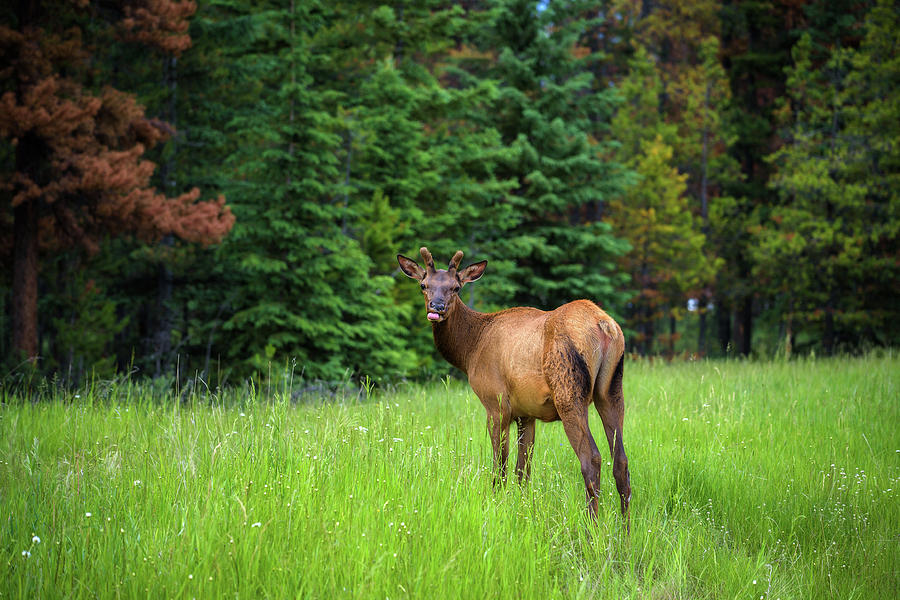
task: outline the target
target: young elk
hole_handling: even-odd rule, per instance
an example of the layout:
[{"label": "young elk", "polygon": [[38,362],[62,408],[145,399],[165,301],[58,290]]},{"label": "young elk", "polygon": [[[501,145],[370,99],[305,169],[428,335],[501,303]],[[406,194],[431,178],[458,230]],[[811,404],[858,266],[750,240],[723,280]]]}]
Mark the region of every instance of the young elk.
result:
[{"label": "young elk", "polygon": [[624,407],[622,385],[624,353],[624,338],[618,323],[588,299],[574,301],[548,312],[528,307],[517,307],[494,313],[481,313],[468,308],[459,297],[461,286],[481,278],[488,261],[481,261],[458,271],[463,254],[460,250],[450,259],[448,270],[436,270],[431,253],[424,246],[420,251],[425,263],[425,270],[409,257],[397,255],[401,270],[409,277],[418,281],[425,297],[427,319],[431,322],[436,347],[446,360],[467,374],[471,387],[485,408],[493,449],[495,482],[505,480],[508,454],[508,434],[511,421],[516,421],[518,432],[518,453],[516,472],[520,481],[529,479],[536,418],[547,422],[561,420],[568,438],[580,462],[590,515],[596,516],[600,489],[600,470],[602,459],[588,426],[588,406],[592,401],[602,420],[613,461],[613,472],[626,525],[631,494],[629,469],[622,438]]}]

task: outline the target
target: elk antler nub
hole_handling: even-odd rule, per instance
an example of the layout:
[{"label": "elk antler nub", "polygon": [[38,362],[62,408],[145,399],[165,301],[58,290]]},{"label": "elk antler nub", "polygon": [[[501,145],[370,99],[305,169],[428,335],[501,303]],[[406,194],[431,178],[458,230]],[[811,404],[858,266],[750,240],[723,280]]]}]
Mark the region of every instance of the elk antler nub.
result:
[{"label": "elk antler nub", "polygon": [[435,267],[433,258],[431,254],[426,247],[421,247],[420,252],[425,262],[428,273],[431,274],[435,272]]},{"label": "elk antler nub", "polygon": [[460,249],[454,255],[450,261],[448,270],[452,273],[456,271],[463,257],[463,253]]}]

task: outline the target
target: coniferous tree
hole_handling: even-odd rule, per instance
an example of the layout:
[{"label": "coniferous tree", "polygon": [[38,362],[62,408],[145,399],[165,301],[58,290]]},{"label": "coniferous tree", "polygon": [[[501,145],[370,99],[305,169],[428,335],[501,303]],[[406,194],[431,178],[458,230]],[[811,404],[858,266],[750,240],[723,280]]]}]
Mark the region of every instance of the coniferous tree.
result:
[{"label": "coniferous tree", "polygon": [[[706,240],[700,215],[692,207],[687,191],[688,173],[679,173],[675,162],[673,145],[685,142],[680,138],[681,124],[668,122],[658,105],[664,84],[656,65],[642,46],[638,46],[629,65],[630,73],[618,84],[623,101],[612,123],[612,134],[620,143],[616,156],[637,174],[637,182],[610,205],[606,218],[616,233],[631,243],[631,249],[619,262],[630,275],[636,294],[629,303],[627,312],[629,329],[636,332],[635,347],[644,354],[662,350],[655,344],[662,343],[670,354],[678,335],[672,323],[683,316],[687,300],[712,282],[717,264],[705,248]],[[659,325],[665,319],[670,332],[661,335]]]},{"label": "coniferous tree", "polygon": [[865,253],[859,266],[860,284],[847,311],[860,317],[852,320],[852,331],[843,330],[842,341],[855,348],[869,343],[891,345],[900,335],[900,317],[895,299],[900,296],[900,265],[896,260],[900,247],[900,146],[896,143],[900,136],[900,40],[896,34],[900,25],[900,12],[895,2],[888,0],[878,0],[864,19],[864,36],[858,48],[851,52],[848,58],[851,70],[845,82],[844,99],[849,159],[842,165],[843,177],[849,181],[861,183],[865,188],[862,235]]},{"label": "coniferous tree", "polygon": [[[335,48],[343,77],[333,84],[340,95],[335,107],[344,128],[338,154],[346,186],[346,201],[363,219],[346,233],[361,241],[368,254],[376,237],[392,242],[391,251],[372,254],[374,273],[397,272],[396,252],[413,253],[425,243],[439,255],[451,256],[460,247],[471,257],[490,251],[487,242],[509,219],[510,206],[497,202],[511,186],[494,174],[498,158],[508,153],[495,130],[485,117],[497,92],[492,82],[476,78],[458,68],[457,46],[485,22],[478,14],[462,17],[459,6],[438,2],[400,2],[371,11],[366,3],[343,3],[333,24],[316,35],[320,47]],[[445,369],[444,361],[436,357],[429,327],[421,312],[421,296],[416,289],[400,284],[394,291],[394,299],[403,313],[402,324],[407,332],[403,343],[414,352],[419,366]],[[346,30],[356,31],[350,48],[346,46]],[[489,281],[488,290],[496,291],[501,279]],[[469,290],[468,300],[473,302],[473,290]]]},{"label": "coniferous tree", "polygon": [[823,64],[817,66],[813,58],[820,54],[811,34],[804,35],[794,49],[794,64],[788,73],[789,101],[781,112],[789,127],[788,143],[770,157],[777,170],[771,182],[780,197],[757,232],[757,273],[783,298],[786,306],[786,347],[790,349],[792,333],[817,331],[824,351],[831,354],[841,342],[855,347],[863,340],[886,342],[896,314],[882,301],[896,292],[897,217],[898,213],[897,154],[889,140],[896,139],[897,68],[895,36],[885,34],[899,21],[896,11],[882,5],[875,8],[866,23],[866,36],[859,48],[844,48],[836,42]]},{"label": "coniferous tree", "polygon": [[753,223],[758,212],[767,210],[771,196],[768,186],[771,169],[765,158],[779,143],[774,112],[777,100],[785,91],[785,69],[790,62],[790,48],[796,37],[795,30],[803,24],[803,6],[784,0],[767,0],[759,2],[722,2],[722,51],[732,93],[734,110],[732,117],[736,139],[728,152],[740,166],[742,177],[728,182],[725,192],[731,200],[713,207],[719,256],[724,260],[724,266],[717,277],[715,298],[717,329],[721,351],[734,347],[744,355],[752,351],[753,320],[756,313],[755,302],[758,290],[753,274]]},{"label": "coniferous tree", "polygon": [[116,28],[124,37],[178,51],[188,44],[185,19],[194,6],[173,7],[170,2],[124,6],[122,12],[102,12],[89,5],[73,7],[67,4],[24,0],[17,5],[16,27],[0,26],[3,62],[12,66],[4,71],[4,93],[0,99],[0,135],[13,145],[14,164],[3,173],[3,185],[9,192],[12,230],[13,348],[30,360],[38,355],[37,298],[41,230],[44,251],[51,255],[67,247],[79,247],[94,254],[102,236],[130,234],[148,241],[171,233],[185,240],[208,243],[222,238],[234,221],[221,196],[217,201],[197,202],[199,188],[172,198],[154,190],[149,182],[156,165],[143,157],[145,149],[172,134],[169,125],[148,118],[134,97],[105,84],[92,67],[92,46],[85,40],[96,31],[101,36]]},{"label": "coniferous tree", "polygon": [[494,277],[505,278],[512,302],[550,308],[576,297],[592,298],[605,305],[622,306],[624,279],[616,272],[615,261],[628,246],[613,235],[608,224],[584,218],[588,205],[605,202],[623,189],[624,179],[619,168],[607,161],[608,126],[615,98],[611,90],[593,90],[592,63],[602,58],[582,43],[581,36],[589,29],[581,15],[591,12],[588,4],[550,3],[546,5],[522,0],[500,2],[491,33],[480,43],[497,57],[477,75],[497,81],[498,95],[493,107],[493,123],[511,152],[498,166],[497,177],[512,180],[514,188],[505,200],[510,204],[515,221],[489,241],[495,254],[504,259]]},{"label": "coniferous tree", "polygon": [[248,38],[249,48],[239,62],[259,83],[251,103],[240,107],[230,125],[243,143],[228,160],[237,177],[232,189],[238,224],[225,252],[236,265],[240,294],[224,327],[232,344],[231,355],[236,359],[247,357],[250,365],[263,370],[271,362],[297,361],[297,369],[312,378],[337,379],[348,373],[363,373],[377,378],[391,372],[407,358],[400,344],[401,328],[391,294],[392,280],[385,275],[372,275],[371,261],[361,250],[359,242],[348,234],[358,215],[348,199],[349,186],[341,159],[344,124],[335,108],[341,93],[328,85],[341,74],[332,70],[338,63],[316,49],[317,33],[332,25],[336,14],[323,4],[283,2],[257,14]]},{"label": "coniferous tree", "polygon": [[[682,0],[667,0],[647,6],[638,14],[626,11],[634,33],[635,65],[647,60],[649,64],[643,70],[653,69],[655,76],[654,91],[636,89],[636,94],[645,94],[647,107],[668,125],[663,140],[672,148],[674,164],[685,179],[688,202],[685,207],[697,218],[692,221],[704,239],[704,262],[711,266],[720,264],[714,259],[721,251],[717,241],[726,239],[720,233],[716,217],[735,201],[726,194],[726,188],[738,178],[738,167],[727,151],[734,141],[729,120],[731,97],[727,78],[720,58],[720,1],[686,2]],[[691,291],[698,316],[697,351],[703,354],[707,351],[707,308],[713,296],[714,280],[707,278]],[[619,134],[650,142],[658,132],[640,127],[636,121],[633,128],[626,124]],[[673,301],[669,306],[669,337],[676,336],[677,319],[672,316],[685,314],[683,304]],[[727,306],[721,305],[716,308],[731,311]]]}]

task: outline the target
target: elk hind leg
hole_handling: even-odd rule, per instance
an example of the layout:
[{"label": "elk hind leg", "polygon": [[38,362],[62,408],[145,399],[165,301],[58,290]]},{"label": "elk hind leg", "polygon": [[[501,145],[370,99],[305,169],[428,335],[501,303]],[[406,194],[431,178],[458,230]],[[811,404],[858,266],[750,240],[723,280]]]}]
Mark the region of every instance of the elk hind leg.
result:
[{"label": "elk hind leg", "polygon": [[594,439],[589,430],[587,408],[590,398],[592,380],[584,359],[570,341],[561,341],[548,353],[543,365],[545,376],[549,385],[555,406],[562,421],[566,435],[579,460],[585,485],[588,508],[591,515],[596,518],[600,488],[600,471],[602,460]]},{"label": "elk hind leg", "polygon": [[619,361],[610,381],[608,389],[604,391],[599,385],[594,391],[594,403],[602,421],[609,446],[612,460],[614,478],[620,499],[621,510],[627,526],[629,517],[629,507],[631,496],[630,475],[628,467],[628,460],[624,449],[623,438],[624,408],[624,398],[622,385],[624,362],[624,355]]},{"label": "elk hind leg", "polygon": [[533,446],[535,438],[535,418],[520,417],[516,419],[517,427],[517,438],[518,454],[516,466],[516,474],[520,483],[526,483],[530,478]]},{"label": "elk hind leg", "polygon": [[586,408],[579,410],[560,412],[566,434],[572,447],[579,459],[582,474],[584,479],[588,509],[592,517],[596,517],[598,510],[598,500],[600,492],[600,472],[602,461],[599,451],[588,427],[588,420]]}]

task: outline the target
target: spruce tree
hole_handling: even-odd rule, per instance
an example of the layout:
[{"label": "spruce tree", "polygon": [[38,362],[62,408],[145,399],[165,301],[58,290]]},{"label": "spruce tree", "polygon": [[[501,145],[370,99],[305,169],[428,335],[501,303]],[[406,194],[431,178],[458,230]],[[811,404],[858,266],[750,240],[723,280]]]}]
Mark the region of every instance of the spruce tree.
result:
[{"label": "spruce tree", "polygon": [[316,35],[336,14],[327,6],[317,2],[282,2],[259,14],[250,32],[251,51],[240,61],[241,67],[253,72],[259,86],[251,104],[243,105],[229,126],[243,143],[228,159],[237,176],[232,188],[238,224],[226,251],[238,270],[240,295],[224,328],[229,334],[234,358],[249,356],[249,365],[261,369],[296,359],[296,369],[308,377],[334,380],[348,373],[381,377],[405,364],[406,355],[400,344],[401,328],[391,295],[392,279],[372,274],[371,261],[347,231],[358,215],[347,201],[347,185],[341,158],[344,125],[334,107],[340,94],[329,86],[341,74],[328,68],[336,63],[315,48]]},{"label": "spruce tree", "polygon": [[612,90],[593,90],[592,65],[602,58],[582,43],[581,37],[589,27],[581,16],[592,11],[584,3],[541,3],[524,0],[510,0],[499,3],[491,32],[482,40],[482,45],[497,57],[476,74],[497,81],[498,91],[491,122],[511,152],[497,166],[497,178],[512,181],[515,188],[502,200],[511,207],[512,221],[478,241],[502,260],[494,276],[501,279],[513,303],[551,308],[577,297],[593,298],[604,306],[622,306],[624,281],[618,272],[614,262],[626,249],[628,245],[614,236],[607,223],[586,219],[586,206],[605,202],[622,191],[624,180],[621,170],[602,157],[607,155],[608,126],[615,100]]}]

